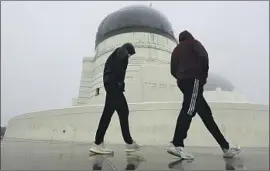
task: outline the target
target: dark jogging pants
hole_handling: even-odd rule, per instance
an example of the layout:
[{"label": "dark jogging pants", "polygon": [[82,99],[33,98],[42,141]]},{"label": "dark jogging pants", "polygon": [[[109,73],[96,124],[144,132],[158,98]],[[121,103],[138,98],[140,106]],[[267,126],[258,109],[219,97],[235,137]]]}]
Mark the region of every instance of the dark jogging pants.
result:
[{"label": "dark jogging pants", "polygon": [[227,149],[229,148],[229,144],[223,136],[213,118],[211,110],[208,104],[203,96],[203,86],[198,79],[188,79],[186,80],[182,80],[177,83],[179,87],[183,94],[183,99],[182,108],[178,117],[174,135],[173,139],[173,143],[175,146],[179,146],[184,147],[184,140],[187,136],[187,133],[189,129],[192,119],[195,115],[197,113],[201,118],[204,124],[208,130],[212,135],[218,143],[222,149]]},{"label": "dark jogging pants", "polygon": [[116,89],[109,91],[107,91],[106,96],[105,105],[98,127],[96,134],[95,140],[95,144],[99,145],[103,142],[105,134],[107,130],[111,120],[111,118],[114,112],[117,111],[119,117],[122,134],[123,137],[125,142],[131,145],[133,141],[130,134],[129,126],[129,122],[128,118],[129,114],[129,110],[127,102],[125,97],[122,91],[121,90],[116,88]]}]

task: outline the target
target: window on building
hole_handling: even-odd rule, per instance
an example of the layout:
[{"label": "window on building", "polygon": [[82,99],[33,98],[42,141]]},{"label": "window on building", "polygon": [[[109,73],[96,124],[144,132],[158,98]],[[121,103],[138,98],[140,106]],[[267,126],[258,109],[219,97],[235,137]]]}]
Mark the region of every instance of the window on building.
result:
[{"label": "window on building", "polygon": [[95,96],[98,96],[100,93],[100,88],[96,88]]}]

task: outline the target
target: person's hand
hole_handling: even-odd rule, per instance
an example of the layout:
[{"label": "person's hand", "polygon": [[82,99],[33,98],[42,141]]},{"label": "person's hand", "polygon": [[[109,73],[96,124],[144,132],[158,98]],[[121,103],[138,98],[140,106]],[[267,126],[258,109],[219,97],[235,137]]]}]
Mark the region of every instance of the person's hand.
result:
[{"label": "person's hand", "polygon": [[124,92],[125,90],[125,83],[118,83],[118,88],[119,86],[120,90]]}]

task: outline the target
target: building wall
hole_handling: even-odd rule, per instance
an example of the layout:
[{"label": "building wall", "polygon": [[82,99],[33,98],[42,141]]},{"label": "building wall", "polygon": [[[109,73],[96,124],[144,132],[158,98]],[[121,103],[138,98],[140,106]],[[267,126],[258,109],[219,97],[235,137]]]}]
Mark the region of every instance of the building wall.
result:
[{"label": "building wall", "polygon": [[[78,100],[73,103],[77,106],[91,104],[91,105],[98,104],[103,104],[105,99],[105,91],[103,87],[103,78],[102,80],[104,65],[105,61],[115,48],[118,47],[127,42],[133,43],[136,49],[136,54],[130,58],[129,65],[127,69],[126,80],[126,92],[125,92],[128,102],[132,103],[145,102],[179,101],[182,101],[182,95],[177,87],[175,79],[171,75],[169,65],[171,53],[176,44],[167,38],[156,34],[139,32],[137,33],[125,33],[109,38],[98,45],[94,59],[90,58],[85,58],[84,57],[80,90]],[[246,103],[247,99],[236,92],[218,91],[212,92],[205,92],[205,96],[209,101],[232,102],[238,102]],[[97,89],[99,89],[99,94],[97,95]]]},{"label": "building wall", "polygon": [[[170,74],[169,65],[171,52],[175,45],[175,43],[166,38],[155,34],[143,33],[127,33],[112,37],[106,40],[99,45],[96,50],[96,56],[92,58],[86,56],[83,60],[81,83],[78,98],[73,99],[73,103],[76,107],[43,111],[24,114],[13,118],[9,121],[4,139],[15,138],[37,140],[53,140],[83,142],[92,142],[94,138],[103,107],[105,96],[102,79],[104,64],[110,53],[117,47],[127,42],[131,42],[135,45],[137,53],[130,60],[126,76],[126,90],[125,94],[130,108],[130,125],[132,136],[139,142],[143,144],[154,145],[166,145],[171,140],[176,122],[177,117],[181,107],[182,95],[178,89],[175,81]],[[269,143],[269,106],[252,104],[249,104],[243,96],[235,92],[229,92],[217,90],[212,92],[205,92],[205,97],[210,103],[214,116],[222,131],[232,142],[245,146],[267,147]],[[192,146],[217,146],[217,144],[207,131],[197,115],[192,123],[186,143]],[[106,139],[107,143],[123,143],[118,118],[116,114],[112,118],[110,126],[107,132]],[[95,96],[97,88],[99,88],[99,95]]]},{"label": "building wall", "polygon": [[[127,42],[131,43],[135,46],[136,50],[136,54],[131,57],[130,60],[126,75],[126,83],[128,83],[126,88],[129,89],[130,84],[140,84],[138,83],[134,83],[134,77],[138,72],[143,65],[148,64],[153,64],[157,65],[162,64],[168,64],[170,57],[172,51],[176,44],[171,40],[157,34],[149,33],[137,32],[139,33],[126,33],[118,35],[112,37],[107,39],[98,45],[96,50],[96,54],[94,58],[91,62],[88,60],[83,60],[83,65],[81,83],[79,96],[77,105],[90,104],[95,104],[104,103],[99,100],[104,99],[104,93],[103,82],[102,78],[103,74],[104,64],[109,55],[118,47],[122,45]],[[99,87],[101,93],[99,96],[95,96],[96,92]],[[137,93],[141,93],[142,89],[137,89]],[[86,89],[85,87],[85,80],[88,80]],[[134,100],[130,99],[132,101],[137,101],[138,99],[136,96]]]},{"label": "building wall", "polygon": [[81,79],[80,83],[79,94],[77,99],[73,99],[73,105],[82,105],[87,104],[89,97],[92,91],[92,86],[93,74],[92,69],[95,65],[93,58],[89,57],[84,57],[83,60],[82,70],[81,75]]},{"label": "building wall", "polygon": [[[170,75],[169,68],[168,64],[154,64],[152,65],[147,64],[140,66],[140,68],[133,72],[129,72],[128,78],[126,81],[126,89],[125,93],[128,103],[151,102],[178,101],[182,101],[182,94],[176,84],[176,80]],[[243,103],[247,103],[248,101],[244,96],[236,92],[232,91],[222,91],[218,89],[215,91],[205,91],[204,95],[207,100],[211,102],[226,102]],[[84,103],[94,105],[98,104],[104,104],[105,100],[106,91],[101,87],[98,96],[93,95]]]},{"label": "building wall", "polygon": [[[63,141],[84,142],[88,143],[93,142],[98,123],[103,109],[103,105],[94,105],[92,106],[85,106],[51,110],[30,113],[18,116],[13,118],[9,121],[5,135],[4,140],[14,138],[36,140],[46,140],[51,141],[56,140]],[[221,130],[229,141],[243,146],[256,147],[269,147],[269,106],[249,104],[245,103],[240,104],[232,103],[210,103],[214,117]],[[180,103],[172,102],[157,102],[155,103],[136,103],[130,104],[130,128],[133,138],[142,144],[149,145],[167,145],[172,138],[177,118],[181,105]],[[218,145],[202,123],[199,117],[195,116],[191,125],[186,142],[186,146],[216,146]],[[106,143],[112,143],[123,144],[124,142],[121,133],[117,114],[115,113],[105,137]]]}]

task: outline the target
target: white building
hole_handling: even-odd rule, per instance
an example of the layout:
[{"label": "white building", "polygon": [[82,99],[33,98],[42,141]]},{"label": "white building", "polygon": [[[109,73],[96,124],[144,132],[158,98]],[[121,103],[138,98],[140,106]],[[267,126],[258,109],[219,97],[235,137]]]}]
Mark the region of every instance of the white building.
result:
[{"label": "white building", "polygon": [[[78,98],[73,99],[73,107],[69,108],[35,112],[25,114],[12,118],[8,124],[5,138],[17,138],[43,140],[56,140],[86,142],[92,142],[94,138],[98,123],[102,112],[105,99],[105,92],[103,86],[103,70],[105,61],[115,48],[127,42],[132,43],[136,49],[136,53],[130,60],[126,76],[126,96],[130,106],[130,123],[132,136],[139,142],[145,144],[149,144],[166,145],[172,138],[177,117],[181,108],[182,95],[176,84],[175,79],[171,76],[169,66],[171,53],[177,42],[170,23],[166,17],[158,11],[152,8],[145,6],[130,6],[112,13],[105,18],[101,23],[96,34],[96,39],[95,56],[83,58],[81,81]],[[243,146],[268,146],[269,142],[269,106],[264,105],[252,104],[242,95],[236,92],[232,84],[227,80],[216,74],[210,72],[204,95],[209,102],[218,125],[228,139]],[[187,145],[202,146],[218,146],[202,123],[199,117],[194,117],[186,143]],[[113,143],[123,143],[121,135],[120,127],[117,115],[114,115],[106,135],[106,141]]]}]

